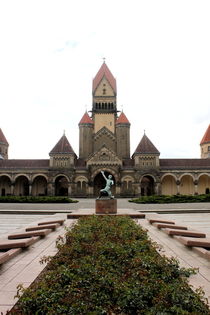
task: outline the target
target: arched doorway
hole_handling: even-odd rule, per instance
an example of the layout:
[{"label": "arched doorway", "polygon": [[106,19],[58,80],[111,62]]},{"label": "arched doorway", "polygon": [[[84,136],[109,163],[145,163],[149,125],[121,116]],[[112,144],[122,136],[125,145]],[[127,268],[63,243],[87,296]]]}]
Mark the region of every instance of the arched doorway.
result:
[{"label": "arched doorway", "polygon": [[5,176],[1,176],[0,179],[0,196],[4,196],[12,194],[11,193],[11,181],[9,177],[4,175]]},{"label": "arched doorway", "polygon": [[58,176],[55,181],[55,195],[58,196],[68,196],[68,181],[66,177],[64,176]]},{"label": "arched doorway", "polygon": [[198,194],[208,194],[210,190],[210,176],[209,176],[205,174],[204,174],[200,176],[198,182]]},{"label": "arched doorway", "polygon": [[149,176],[144,176],[141,181],[141,196],[147,196],[154,195],[155,190],[154,189],[154,181],[153,177],[152,177],[148,175]]},{"label": "arched doorway", "polygon": [[183,176],[182,175],[180,182],[180,194],[183,195],[194,195],[195,191],[195,185],[194,187],[193,177],[191,175],[187,175],[187,174]]},{"label": "arched doorway", "polygon": [[45,177],[40,175],[38,176],[36,176],[32,184],[32,195],[35,196],[46,196],[47,194],[47,181]]},{"label": "arched doorway", "polygon": [[17,177],[15,181],[15,185],[14,194],[18,196],[28,196],[29,194],[29,181],[27,177],[23,175],[22,175],[18,177]]},{"label": "arched doorway", "polygon": [[166,175],[162,180],[162,195],[176,195],[177,193],[177,187],[175,178],[171,175]]},{"label": "arched doorway", "polygon": [[[95,176],[93,185],[94,189],[94,196],[99,196],[100,190],[104,188],[105,188],[106,182],[101,173],[99,173]],[[114,176],[110,173],[106,171],[104,173],[107,178],[109,176],[107,175],[112,175],[112,178],[114,182],[114,186],[113,184],[111,191],[113,196],[114,195],[115,197],[116,187],[116,182]]]}]

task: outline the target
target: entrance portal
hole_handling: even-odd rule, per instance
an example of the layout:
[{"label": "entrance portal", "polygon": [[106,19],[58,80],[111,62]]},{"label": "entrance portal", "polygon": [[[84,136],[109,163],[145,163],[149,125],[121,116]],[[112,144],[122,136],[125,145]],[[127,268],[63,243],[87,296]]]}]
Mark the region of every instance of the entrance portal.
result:
[{"label": "entrance portal", "polygon": [[[94,196],[98,197],[101,189],[105,188],[106,182],[101,173],[99,173],[95,176],[93,185],[94,189]],[[115,197],[116,183],[114,176],[111,173],[112,177],[112,178],[114,182],[114,184],[111,189],[112,195],[114,195]],[[111,174],[110,173],[106,171],[104,173],[106,177],[109,177],[107,176]]]},{"label": "entrance portal", "polygon": [[141,195],[144,196],[149,196],[154,194],[154,179],[150,176],[145,176],[142,178],[141,185]]}]

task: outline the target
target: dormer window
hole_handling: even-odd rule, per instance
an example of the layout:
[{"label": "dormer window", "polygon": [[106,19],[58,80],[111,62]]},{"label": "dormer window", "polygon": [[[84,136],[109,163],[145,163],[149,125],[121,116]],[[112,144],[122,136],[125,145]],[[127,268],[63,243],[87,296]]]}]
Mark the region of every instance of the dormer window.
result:
[{"label": "dormer window", "polygon": [[107,94],[106,93],[106,89],[104,87],[103,91],[103,95]]}]

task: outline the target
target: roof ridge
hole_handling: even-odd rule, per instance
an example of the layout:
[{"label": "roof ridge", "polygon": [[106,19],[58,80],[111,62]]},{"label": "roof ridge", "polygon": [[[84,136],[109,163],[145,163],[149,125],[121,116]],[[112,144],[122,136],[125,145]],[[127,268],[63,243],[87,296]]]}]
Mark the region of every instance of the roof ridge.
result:
[{"label": "roof ridge", "polygon": [[93,80],[93,92],[95,91],[101,81],[103,77],[107,77],[106,78],[114,91],[116,93],[117,90],[116,85],[116,80],[108,67],[104,61],[96,75]]},{"label": "roof ridge", "polygon": [[53,154],[60,153],[58,154],[69,153],[73,153],[75,154],[65,134],[63,134],[63,135],[54,147],[50,152],[49,154]]},{"label": "roof ridge", "polygon": [[1,142],[5,144],[9,145],[9,144],[5,136],[4,135],[4,134],[1,128],[0,129],[0,142]]},{"label": "roof ridge", "polygon": [[210,123],[200,143],[201,146],[202,144],[210,142]]},{"label": "roof ridge", "polygon": [[140,153],[155,154],[160,154],[160,153],[151,141],[146,135],[145,132],[135,151],[134,154],[136,153]]}]

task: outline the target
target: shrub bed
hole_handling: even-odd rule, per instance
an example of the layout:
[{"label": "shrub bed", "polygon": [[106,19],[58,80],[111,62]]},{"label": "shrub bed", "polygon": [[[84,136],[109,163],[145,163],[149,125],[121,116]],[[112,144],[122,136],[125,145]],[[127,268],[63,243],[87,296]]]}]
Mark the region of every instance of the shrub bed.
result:
[{"label": "shrub bed", "polygon": [[143,196],[139,198],[129,200],[129,202],[139,203],[143,204],[150,203],[155,203],[159,204],[166,203],[185,203],[204,202],[210,202],[210,194],[206,194],[204,195],[162,195],[158,196],[158,195],[147,196]]},{"label": "shrub bed", "polygon": [[60,197],[54,196],[56,197],[52,196],[1,196],[0,199],[0,203],[73,203],[78,202],[77,200],[73,200],[67,197],[58,196]]},{"label": "shrub bed", "polygon": [[14,310],[9,313],[18,315],[29,314],[45,315],[72,314],[120,314],[171,315],[175,314],[179,315],[183,314],[206,315],[210,313],[203,301],[202,293],[192,291],[187,282],[187,278],[194,270],[180,269],[176,260],[163,257],[158,253],[156,245],[151,243],[145,231],[128,217],[104,216],[98,217],[92,216],[88,218],[81,218],[77,224],[66,233],[66,243],[61,240],[58,244],[59,251],[56,257],[45,259],[49,263],[38,280],[28,289],[19,288],[18,297],[23,294]]}]

